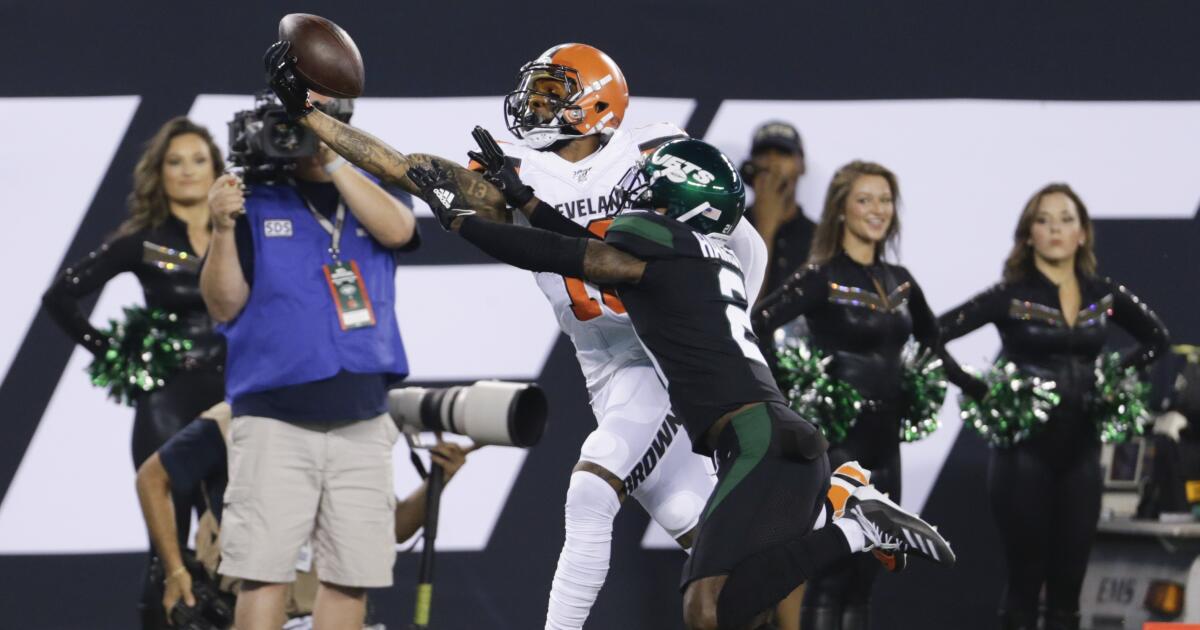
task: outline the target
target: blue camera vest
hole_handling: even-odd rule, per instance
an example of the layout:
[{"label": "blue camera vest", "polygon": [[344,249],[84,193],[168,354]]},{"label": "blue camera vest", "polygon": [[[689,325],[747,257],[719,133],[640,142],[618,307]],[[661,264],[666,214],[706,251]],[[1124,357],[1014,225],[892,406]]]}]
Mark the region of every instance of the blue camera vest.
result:
[{"label": "blue camera vest", "polygon": [[377,322],[374,326],[342,331],[322,266],[333,261],[329,251],[331,240],[293,187],[256,185],[245,201],[246,217],[254,237],[254,277],[248,301],[236,319],[217,328],[227,339],[226,393],[228,401],[250,393],[327,379],[342,370],[364,374],[388,374],[398,380],[408,375],[406,356],[395,315],[395,253],[374,241],[347,208],[340,244],[340,260],[357,262]]}]

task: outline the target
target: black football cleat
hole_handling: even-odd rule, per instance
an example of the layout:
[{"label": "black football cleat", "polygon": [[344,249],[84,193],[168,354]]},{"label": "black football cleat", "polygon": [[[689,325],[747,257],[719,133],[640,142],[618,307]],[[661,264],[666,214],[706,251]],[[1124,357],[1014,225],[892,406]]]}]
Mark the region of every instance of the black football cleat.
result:
[{"label": "black football cleat", "polygon": [[866,551],[877,551],[896,555],[909,554],[925,558],[948,567],[955,565],[956,557],[948,542],[940,535],[934,527],[919,517],[904,510],[872,486],[858,487],[846,503],[845,516],[856,519],[868,541]]},{"label": "black football cleat", "polygon": [[[857,488],[869,485],[872,472],[864,468],[856,461],[849,461],[839,466],[832,475],[830,488],[827,493],[826,504],[827,511],[832,514],[834,518],[843,518],[847,502]],[[887,551],[877,548],[871,550],[875,557],[888,572],[900,572],[906,567],[907,561],[906,554],[899,551]]]}]

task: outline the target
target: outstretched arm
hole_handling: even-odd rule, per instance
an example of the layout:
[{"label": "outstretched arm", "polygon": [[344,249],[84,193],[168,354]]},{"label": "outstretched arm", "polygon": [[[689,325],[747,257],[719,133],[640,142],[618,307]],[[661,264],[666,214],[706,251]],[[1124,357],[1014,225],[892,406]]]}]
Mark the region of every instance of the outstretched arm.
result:
[{"label": "outstretched arm", "polygon": [[371,135],[342,122],[312,107],[307,86],[296,77],[294,69],[296,59],[290,55],[290,42],[279,41],[269,48],[264,59],[270,87],[278,97],[291,117],[310,129],[328,146],[349,161],[377,177],[384,182],[396,185],[413,194],[420,192],[407,177],[408,169],[414,165],[436,165],[454,174],[464,195],[464,201],[470,208],[496,220],[507,220],[503,195],[479,175],[443,158],[425,154],[404,154]]},{"label": "outstretched arm", "polygon": [[435,166],[431,168],[415,167],[408,172],[424,198],[446,230],[455,231],[486,253],[503,262],[526,270],[556,273],[568,277],[582,278],[601,285],[638,284],[647,266],[644,261],[597,239],[563,236],[543,229],[496,223],[479,219],[473,210],[460,207],[461,194],[452,175]]},{"label": "outstretched arm", "polygon": [[555,273],[568,277],[581,278],[599,285],[638,284],[646,268],[646,262],[606,243],[592,238],[567,237],[539,228],[500,224],[470,216],[457,219],[453,229],[481,250],[502,262],[528,270]]},{"label": "outstretched arm", "polygon": [[428,166],[434,164],[453,174],[460,189],[463,193],[463,204],[497,221],[506,216],[504,196],[480,175],[444,158],[427,154],[404,154],[368,133],[344,123],[316,109],[301,119],[302,124],[313,130],[315,134],[333,150],[351,162],[385,182],[397,185],[412,194],[419,195],[420,191],[407,176],[408,169],[415,165]]}]

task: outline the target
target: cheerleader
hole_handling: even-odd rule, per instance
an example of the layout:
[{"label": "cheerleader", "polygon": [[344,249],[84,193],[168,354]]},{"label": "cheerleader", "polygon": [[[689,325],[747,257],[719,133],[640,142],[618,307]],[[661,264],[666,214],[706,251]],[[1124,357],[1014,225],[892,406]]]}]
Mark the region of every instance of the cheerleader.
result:
[{"label": "cheerleader", "polygon": [[1008,573],[1000,614],[1002,629],[1036,629],[1039,595],[1045,585],[1045,630],[1079,629],[1079,596],[1100,511],[1102,485],[1095,368],[1107,336],[1110,321],[1133,335],[1139,345],[1122,354],[1121,367],[1145,368],[1168,347],[1167,331],[1158,317],[1123,286],[1096,275],[1093,227],[1084,203],[1067,184],[1051,184],[1036,192],[1024,207],[1016,228],[1012,249],[1004,265],[1003,281],[938,318],[943,341],[952,340],[990,323],[996,327],[1002,340],[1001,359],[1015,363],[1019,375],[1053,381],[1060,401],[1051,411],[1046,422],[1017,444],[991,450],[988,485],[992,512],[1001,534]]},{"label": "cheerleader", "polygon": [[[133,272],[142,286],[146,308],[175,314],[180,336],[192,340],[192,348],[179,358],[181,367],[159,388],[136,396],[131,447],[135,470],[169,438],[191,420],[224,398],[224,340],[214,329],[199,291],[199,270],[210,240],[209,188],[225,167],[219,150],[206,129],[180,116],[167,122],[148,143],[134,170],[134,186],[129,198],[130,215],[110,240],[60,273],[42,298],[46,311],[67,334],[103,362],[110,347],[109,339],[89,323],[79,304],[82,299],[101,290],[110,279],[123,272]],[[187,540],[192,502],[191,497],[174,496],[177,528],[182,544]],[[143,610],[154,602],[143,602]]]},{"label": "cheerleader", "polygon": [[[815,231],[808,264],[762,301],[755,315],[755,329],[761,339],[771,339],[775,330],[800,316],[806,317],[810,333],[809,344],[832,360],[826,369],[831,376],[854,387],[864,400],[855,422],[843,438],[831,434],[829,456],[833,468],[853,459],[871,472],[870,482],[897,502],[901,499],[900,437],[904,400],[902,393],[902,351],[910,336],[943,359],[950,380],[970,389],[984,386],[968,377],[940,348],[936,320],[916,282],[904,267],[883,262],[885,252],[898,237],[899,225],[896,209],[899,193],[896,175],[877,163],[855,161],[839,169],[829,185],[820,222]],[[879,562],[866,555],[849,560],[827,575],[808,581],[802,607],[802,627],[808,630],[865,630],[868,626],[869,601]],[[904,557],[880,558],[893,571],[903,567]]]}]

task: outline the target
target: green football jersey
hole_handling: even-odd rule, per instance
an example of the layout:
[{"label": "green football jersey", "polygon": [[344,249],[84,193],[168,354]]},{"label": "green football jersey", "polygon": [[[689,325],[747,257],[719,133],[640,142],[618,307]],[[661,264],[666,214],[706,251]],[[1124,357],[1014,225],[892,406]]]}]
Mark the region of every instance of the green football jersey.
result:
[{"label": "green football jersey", "polygon": [[697,453],[709,454],[704,439],[709,427],[723,415],[751,402],[784,402],[751,329],[746,292],[740,263],[721,237],[706,236],[675,220],[649,211],[629,210],[618,216],[610,226],[604,242],[648,262],[640,283],[617,287],[638,336],[667,387],[674,414],[684,422]]}]

